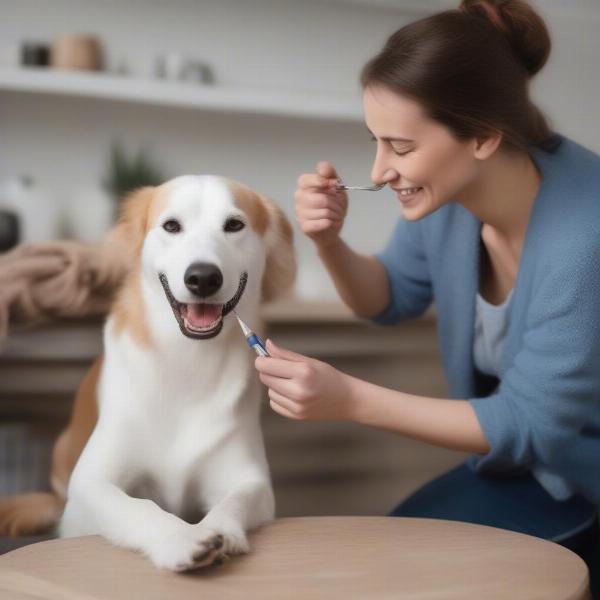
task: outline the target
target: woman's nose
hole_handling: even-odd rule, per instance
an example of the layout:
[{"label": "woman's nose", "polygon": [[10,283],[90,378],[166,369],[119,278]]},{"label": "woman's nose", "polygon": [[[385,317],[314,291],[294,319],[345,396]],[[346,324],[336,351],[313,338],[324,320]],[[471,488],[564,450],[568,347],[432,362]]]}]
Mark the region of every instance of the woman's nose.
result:
[{"label": "woman's nose", "polygon": [[384,162],[383,158],[379,152],[375,158],[371,172],[371,179],[376,184],[385,184],[392,181],[398,177],[397,171]]},{"label": "woman's nose", "polygon": [[374,183],[378,185],[388,183],[397,179],[398,173],[393,169],[388,168],[384,170],[380,169],[376,169],[374,166],[371,172],[371,178]]}]

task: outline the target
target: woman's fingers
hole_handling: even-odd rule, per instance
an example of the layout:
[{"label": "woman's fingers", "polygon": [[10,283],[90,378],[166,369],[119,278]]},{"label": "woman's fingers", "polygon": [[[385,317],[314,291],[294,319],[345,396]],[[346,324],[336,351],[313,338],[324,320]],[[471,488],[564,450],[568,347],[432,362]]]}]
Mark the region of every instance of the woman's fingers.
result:
[{"label": "woman's fingers", "polygon": [[270,401],[270,405],[273,410],[279,414],[287,418],[298,420],[298,417],[292,413],[288,410],[282,407],[275,402],[274,401]]},{"label": "woman's fingers", "polygon": [[305,210],[330,209],[340,214],[345,216],[346,209],[346,205],[344,198],[329,194],[312,192],[310,193],[303,193],[297,192],[295,206],[296,210]]},{"label": "woman's fingers", "polygon": [[268,393],[271,407],[279,413],[292,418],[297,418],[298,408],[296,403],[285,396],[270,388]]},{"label": "woman's fingers", "polygon": [[333,178],[338,179],[338,175],[335,169],[331,163],[327,161],[319,161],[316,166],[317,173],[323,177],[328,178]]},{"label": "woman's fingers", "polygon": [[339,211],[336,211],[329,208],[317,208],[319,209],[299,210],[297,212],[297,216],[299,220],[304,221],[312,221],[316,220],[327,219],[333,222],[337,221],[340,222],[344,219],[343,218]]},{"label": "woman's fingers", "polygon": [[302,225],[302,231],[308,235],[312,234],[316,234],[320,232],[327,231],[329,230],[334,222],[328,219],[321,219],[317,220],[311,221]]},{"label": "woman's fingers", "polygon": [[266,342],[267,346],[267,349],[273,358],[280,358],[289,361],[296,362],[296,363],[300,362],[304,363],[309,361],[310,359],[303,355],[284,348],[277,345],[268,338]]},{"label": "woman's fingers", "polygon": [[297,397],[299,393],[299,387],[296,381],[292,379],[286,379],[262,373],[259,376],[264,385],[286,397],[293,398]]},{"label": "woman's fingers", "polygon": [[297,199],[297,207],[304,209],[320,209],[329,208],[333,210],[339,210],[343,209],[344,203],[342,198],[329,194],[317,192],[312,192],[310,193],[304,193],[303,197]]},{"label": "woman's fingers", "polygon": [[295,214],[299,223],[304,223],[310,221],[318,211],[328,211],[326,215],[343,222],[345,218],[347,210],[347,202],[342,198],[329,197],[324,194],[309,194],[302,198],[297,199],[295,203]]},{"label": "woman's fingers", "polygon": [[[274,355],[269,352],[272,356],[268,357],[257,357],[255,360],[255,366],[260,373],[277,377],[290,379],[297,375],[298,370],[296,361],[290,361]],[[270,349],[268,345],[266,349]]]},{"label": "woman's fingers", "polygon": [[297,184],[300,189],[307,190],[320,190],[322,191],[334,189],[337,185],[337,179],[333,178],[325,177],[317,173],[302,174],[298,179]]}]

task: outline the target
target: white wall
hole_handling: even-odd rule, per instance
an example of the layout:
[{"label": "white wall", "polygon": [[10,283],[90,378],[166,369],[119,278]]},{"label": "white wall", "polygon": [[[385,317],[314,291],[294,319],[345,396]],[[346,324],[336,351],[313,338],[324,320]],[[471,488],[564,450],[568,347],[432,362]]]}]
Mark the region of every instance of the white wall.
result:
[{"label": "white wall", "polygon": [[600,154],[600,37],[597,33],[600,29],[600,0],[538,0],[537,4],[545,18],[550,30],[553,47],[549,62],[533,82],[532,95],[540,106],[546,113],[555,129]]},{"label": "white wall", "polygon": [[[426,11],[453,4],[438,0],[406,3],[410,10],[388,8],[383,0],[371,5],[353,0],[309,1],[277,0],[119,0],[0,1],[0,50],[5,58],[22,38],[48,40],[61,31],[90,31],[100,36],[105,43],[109,68],[126,57],[139,72],[147,72],[158,53],[178,50],[211,63],[220,84],[287,90],[344,92],[361,102],[357,79],[361,65],[376,52],[389,34],[416,15],[415,5]],[[293,193],[298,175],[312,169],[317,160],[330,159],[349,182],[368,181],[372,147],[362,124],[172,109],[94,100],[0,92],[0,179],[27,171],[59,197],[72,202],[73,189],[102,177],[110,141],[117,136],[133,149],[145,144],[170,175],[194,172],[221,173],[241,181],[275,198],[293,219]],[[579,1],[580,13],[566,12],[556,0],[537,1],[551,27],[555,44],[552,60],[532,89],[541,106],[550,114],[557,129],[600,152],[600,83],[598,78],[600,3]],[[353,195],[344,237],[358,249],[369,253],[379,248],[387,237],[399,212],[391,193]],[[304,296],[331,297],[335,294],[309,242],[298,232],[297,241],[300,263],[300,289]],[[393,3],[402,8],[402,0]]]}]

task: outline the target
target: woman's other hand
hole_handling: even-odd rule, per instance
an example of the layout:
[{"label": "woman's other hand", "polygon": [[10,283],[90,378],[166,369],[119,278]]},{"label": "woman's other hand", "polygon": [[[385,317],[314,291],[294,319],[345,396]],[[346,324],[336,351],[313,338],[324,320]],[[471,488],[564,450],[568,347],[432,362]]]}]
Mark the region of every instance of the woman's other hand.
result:
[{"label": "woman's other hand", "polygon": [[334,167],[328,162],[322,161],[317,164],[315,173],[301,175],[298,180],[298,187],[295,193],[295,212],[298,223],[303,232],[319,247],[325,247],[338,239],[347,213],[348,200],[346,192],[337,190],[339,179]]}]

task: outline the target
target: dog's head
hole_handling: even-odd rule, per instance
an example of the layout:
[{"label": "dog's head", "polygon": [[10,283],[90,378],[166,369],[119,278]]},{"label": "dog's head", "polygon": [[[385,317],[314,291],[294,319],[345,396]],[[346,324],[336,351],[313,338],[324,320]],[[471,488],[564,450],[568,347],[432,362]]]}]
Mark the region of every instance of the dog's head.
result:
[{"label": "dog's head", "polygon": [[140,260],[142,276],[161,287],[182,333],[189,338],[204,339],[218,335],[223,325],[223,319],[246,295],[257,302],[273,300],[293,284],[296,269],[292,229],[282,210],[271,201],[239,183],[220,177],[204,175],[178,177],[158,187],[146,187],[131,193],[124,203],[116,234],[135,262]]}]

